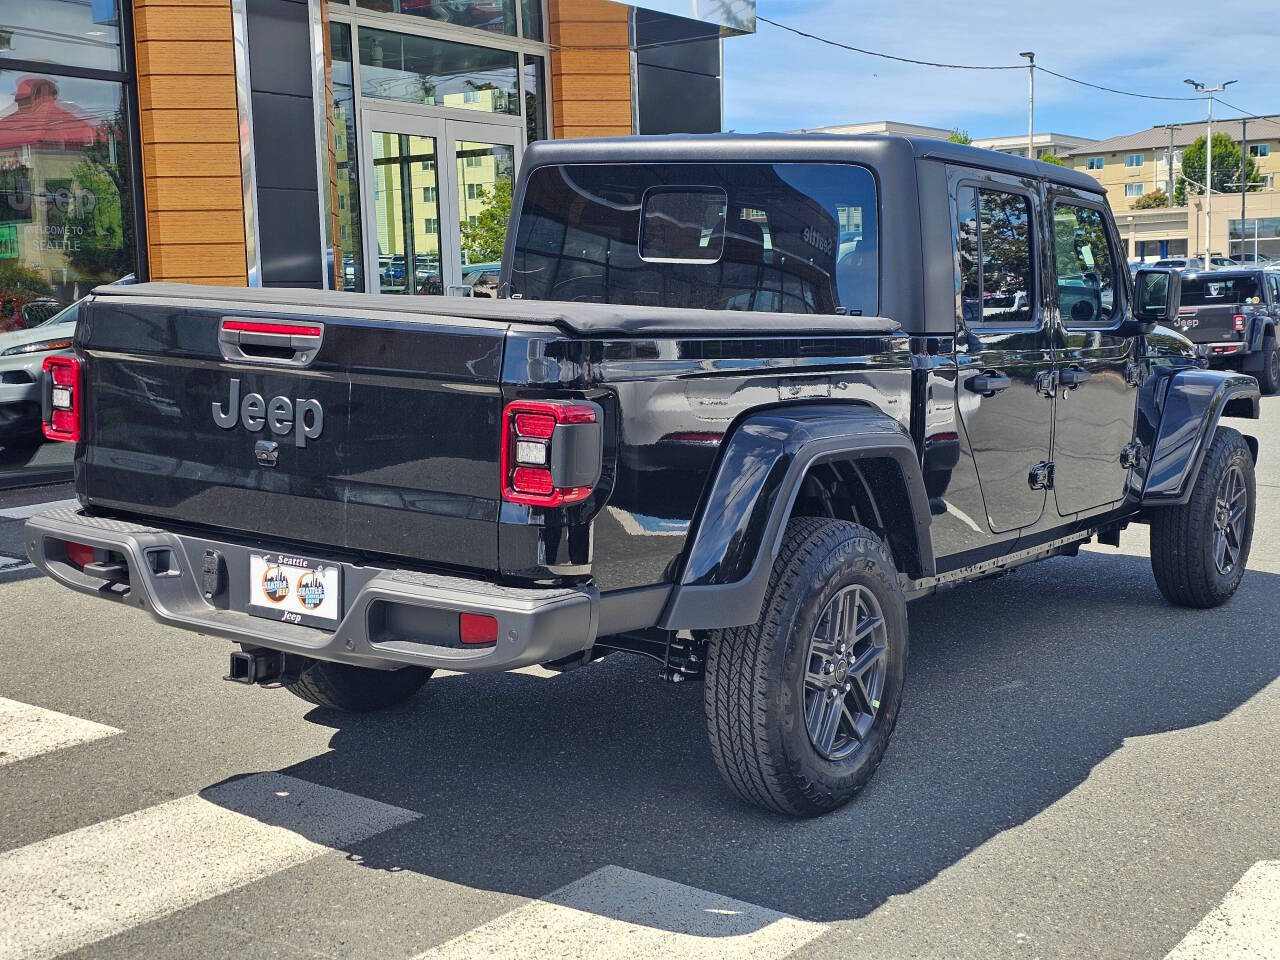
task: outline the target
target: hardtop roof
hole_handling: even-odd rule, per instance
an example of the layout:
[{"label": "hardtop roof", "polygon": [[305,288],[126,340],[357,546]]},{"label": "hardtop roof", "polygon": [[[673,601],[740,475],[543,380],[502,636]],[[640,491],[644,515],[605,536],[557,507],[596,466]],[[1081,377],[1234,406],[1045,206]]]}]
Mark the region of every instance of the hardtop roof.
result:
[{"label": "hardtop roof", "polygon": [[875,134],[840,135],[815,133],[801,134],[765,133],[640,136],[536,141],[523,154],[526,169],[545,164],[659,162],[865,162],[871,164],[918,159],[931,159],[1026,177],[1035,177],[1104,196],[1105,190],[1098,181],[1084,173],[1053,164],[928,137]]}]

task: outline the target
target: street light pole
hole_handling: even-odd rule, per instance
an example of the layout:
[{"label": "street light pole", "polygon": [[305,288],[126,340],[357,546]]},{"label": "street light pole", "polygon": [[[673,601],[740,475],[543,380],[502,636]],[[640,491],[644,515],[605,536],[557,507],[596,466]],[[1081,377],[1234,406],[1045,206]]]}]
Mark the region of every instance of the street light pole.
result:
[{"label": "street light pole", "polygon": [[1211,208],[1212,186],[1212,121],[1213,95],[1223,91],[1237,80],[1228,81],[1217,87],[1208,88],[1204,84],[1188,78],[1184,82],[1191,86],[1199,93],[1208,97],[1208,109],[1206,145],[1205,212],[1205,243],[1204,256],[1206,269],[1211,266],[1209,259],[1211,255]]},{"label": "street light pole", "polygon": [[1034,71],[1035,67],[1034,60],[1035,54],[1031,51],[1024,51],[1019,54],[1020,57],[1027,59],[1029,71],[1029,111],[1028,134],[1028,158],[1034,160],[1035,156],[1034,151]]}]

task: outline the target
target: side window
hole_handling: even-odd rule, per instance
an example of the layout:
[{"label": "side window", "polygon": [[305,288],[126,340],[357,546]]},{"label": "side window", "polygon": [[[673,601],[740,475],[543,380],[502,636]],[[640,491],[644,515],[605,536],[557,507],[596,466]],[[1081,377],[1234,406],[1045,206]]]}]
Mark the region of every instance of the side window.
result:
[{"label": "side window", "polygon": [[968,323],[1027,325],[1032,320],[1034,296],[1031,203],[1025,196],[1002,191],[961,187],[958,193],[957,251],[961,277],[961,314]]},{"label": "side window", "polygon": [[1272,304],[1280,307],[1280,278],[1273,274],[1268,274],[1269,283],[1271,288]]},{"label": "side window", "polygon": [[1059,202],[1054,205],[1055,260],[1058,304],[1063,323],[1069,327],[1092,324],[1108,324],[1112,322],[1117,305],[1116,290],[1120,280],[1108,240],[1107,224],[1100,210],[1066,202]]}]

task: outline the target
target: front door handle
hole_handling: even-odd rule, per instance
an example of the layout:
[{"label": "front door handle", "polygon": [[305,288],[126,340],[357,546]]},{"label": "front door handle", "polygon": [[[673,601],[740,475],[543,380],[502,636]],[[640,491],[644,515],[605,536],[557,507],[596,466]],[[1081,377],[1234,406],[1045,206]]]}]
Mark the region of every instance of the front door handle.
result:
[{"label": "front door handle", "polygon": [[993,371],[985,371],[972,377],[966,381],[966,389],[990,397],[1008,388],[1012,381],[1007,375]]},{"label": "front door handle", "polygon": [[1092,374],[1087,370],[1077,367],[1068,367],[1059,371],[1059,381],[1065,388],[1075,388],[1089,380]]}]

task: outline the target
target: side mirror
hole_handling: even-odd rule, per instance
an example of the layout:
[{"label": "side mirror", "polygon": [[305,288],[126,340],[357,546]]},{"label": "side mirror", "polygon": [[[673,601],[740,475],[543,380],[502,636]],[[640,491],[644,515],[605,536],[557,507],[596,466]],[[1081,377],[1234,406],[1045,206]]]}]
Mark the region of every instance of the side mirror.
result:
[{"label": "side mirror", "polygon": [[1134,276],[1134,302],[1132,308],[1132,319],[1122,324],[1122,334],[1129,335],[1149,334],[1157,324],[1172,325],[1177,318],[1180,301],[1181,274],[1178,270],[1160,269],[1139,269]]}]

